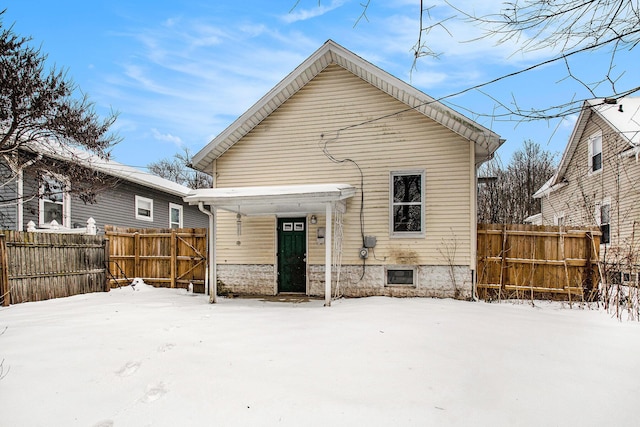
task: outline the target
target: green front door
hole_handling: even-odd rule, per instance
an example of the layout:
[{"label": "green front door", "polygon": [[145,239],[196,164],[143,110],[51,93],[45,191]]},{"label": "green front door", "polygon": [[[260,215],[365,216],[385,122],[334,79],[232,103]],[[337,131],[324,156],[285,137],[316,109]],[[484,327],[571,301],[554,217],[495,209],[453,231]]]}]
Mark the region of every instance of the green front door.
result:
[{"label": "green front door", "polygon": [[306,292],[306,218],[278,218],[278,292]]}]

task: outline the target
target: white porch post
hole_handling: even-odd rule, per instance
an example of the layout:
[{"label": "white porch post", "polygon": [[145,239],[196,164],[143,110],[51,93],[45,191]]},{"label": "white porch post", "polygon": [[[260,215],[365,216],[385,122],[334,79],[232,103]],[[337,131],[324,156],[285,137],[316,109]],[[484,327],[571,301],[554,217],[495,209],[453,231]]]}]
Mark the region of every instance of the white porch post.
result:
[{"label": "white porch post", "polygon": [[331,269],[332,265],[332,235],[333,231],[332,226],[332,203],[326,203],[326,221],[325,244],[325,306],[331,306],[331,285],[332,273]]},{"label": "white porch post", "polygon": [[216,248],[215,242],[216,240],[216,219],[217,214],[216,209],[212,206],[210,206],[210,210],[205,210],[203,201],[199,201],[198,204],[198,209],[209,217],[209,228],[208,257],[209,261],[208,266],[208,281],[209,303],[217,303],[217,293]]},{"label": "white porch post", "polygon": [[209,277],[210,283],[209,287],[210,291],[210,303],[217,303],[217,250],[216,246],[217,226],[217,210],[211,205],[211,209],[210,234],[209,241],[211,250],[209,267],[210,269]]}]

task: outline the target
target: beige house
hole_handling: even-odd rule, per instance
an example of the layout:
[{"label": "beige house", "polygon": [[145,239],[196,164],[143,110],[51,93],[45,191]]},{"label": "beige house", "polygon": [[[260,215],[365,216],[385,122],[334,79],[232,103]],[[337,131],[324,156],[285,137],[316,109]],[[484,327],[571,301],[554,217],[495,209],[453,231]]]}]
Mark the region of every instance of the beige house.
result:
[{"label": "beige house", "polygon": [[640,97],[626,97],[617,99],[596,99],[585,101],[556,173],[533,197],[542,199],[542,216],[544,225],[587,225],[600,226],[602,246],[600,252],[605,261],[617,263],[623,258],[638,251],[640,212]]},{"label": "beige house", "polygon": [[212,283],[238,294],[274,295],[288,292],[323,296],[329,305],[332,296],[429,296],[467,298],[474,293],[476,230],[476,170],[503,143],[499,136],[380,69],[330,40],[326,43],[192,158],[194,168],[213,175],[213,189],[194,190],[185,200],[211,214],[213,234]]}]

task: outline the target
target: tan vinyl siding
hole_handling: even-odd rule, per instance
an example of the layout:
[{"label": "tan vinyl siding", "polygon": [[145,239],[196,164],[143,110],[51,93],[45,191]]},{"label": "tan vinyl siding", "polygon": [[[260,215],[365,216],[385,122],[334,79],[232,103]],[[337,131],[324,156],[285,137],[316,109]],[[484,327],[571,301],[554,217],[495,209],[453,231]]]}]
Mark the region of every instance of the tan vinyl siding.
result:
[{"label": "tan vinyl siding", "polygon": [[[610,224],[611,242],[614,246],[620,245],[624,246],[632,236],[635,222],[636,226],[640,220],[640,165],[634,157],[619,157],[620,153],[630,148],[630,144],[598,116],[592,115],[585,128],[564,176],[567,182],[566,186],[552,193],[542,201],[542,211],[545,224],[553,224],[554,216],[564,212],[565,224],[578,225],[596,225],[595,204],[607,199],[611,201],[610,208],[611,220]],[[596,173],[590,173],[588,160],[589,150],[589,137],[597,132],[602,132],[602,170]]]},{"label": "tan vinyl siding", "polygon": [[[360,175],[356,166],[349,161],[335,163],[322,153],[324,146],[336,160],[351,159],[357,163],[364,175],[364,233],[377,237],[376,258],[370,255],[367,264],[402,264],[409,260],[414,264],[446,265],[449,261],[444,259],[438,249],[454,235],[458,244],[455,263],[469,266],[471,253],[471,200],[470,159],[472,155],[468,141],[412,109],[395,115],[408,107],[338,66],[332,64],[216,161],[216,187],[325,183],[347,183],[359,188],[356,196],[348,200],[344,224],[343,264],[361,264],[357,251],[362,244],[359,219],[360,205]],[[275,220],[271,218],[242,218],[241,244],[237,246],[236,215],[220,213],[218,220],[219,263],[273,263],[275,250]],[[389,195],[390,175],[391,171],[421,171],[425,171],[425,238],[411,239],[391,238],[389,234]],[[309,264],[324,264],[324,246],[316,243],[316,226],[324,226],[324,212],[316,212],[318,223],[309,230]]]}]

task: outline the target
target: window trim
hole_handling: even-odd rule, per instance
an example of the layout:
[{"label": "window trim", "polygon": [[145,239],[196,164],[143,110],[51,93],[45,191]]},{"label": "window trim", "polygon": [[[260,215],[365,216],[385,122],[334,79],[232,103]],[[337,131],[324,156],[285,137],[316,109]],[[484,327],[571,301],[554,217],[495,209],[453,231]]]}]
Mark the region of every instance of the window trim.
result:
[{"label": "window trim", "polygon": [[[593,134],[588,137],[588,160],[589,174],[597,174],[602,172],[604,164],[603,151],[603,138],[602,131],[600,130]],[[600,168],[596,170],[593,170],[593,157],[598,153],[594,154],[594,142],[600,140],[600,152],[599,150],[600,158]]]},{"label": "window trim", "polygon": [[[71,221],[71,204],[70,191],[71,189],[68,177],[52,172],[47,172],[43,178],[49,177],[48,178],[59,182],[63,188],[61,206],[62,204],[62,221],[59,225],[68,229]],[[44,193],[44,185],[42,182],[39,186],[40,195],[38,199],[38,221],[40,225],[51,224],[44,221],[44,206],[45,202],[54,203],[59,204],[49,199],[45,199],[42,194]]]},{"label": "window trim", "polygon": [[[554,225],[557,226],[566,226],[566,220],[565,213],[566,212],[562,211],[555,214],[554,215]],[[564,224],[560,224],[560,221],[564,222],[562,223]]]},{"label": "window trim", "polygon": [[[391,171],[389,177],[389,234],[391,238],[423,238],[426,236],[425,227],[426,222],[425,219],[426,206],[425,200],[426,188],[425,190],[426,178],[426,173],[424,169],[411,169],[405,170]],[[420,175],[421,179],[421,193],[420,210],[421,217],[420,232],[408,231],[394,231],[394,176]]]},{"label": "window trim", "polygon": [[[153,222],[153,211],[154,206],[153,199],[148,198],[136,195],[135,198],[135,205],[134,210],[136,219],[149,222]],[[150,206],[150,216],[139,215],[138,211],[141,202],[148,202]]]},{"label": "window trim", "polygon": [[[385,279],[384,286],[387,287],[410,287],[417,288],[418,284],[418,271],[417,266],[411,265],[385,265],[384,281]],[[413,275],[413,283],[409,284],[393,283],[388,283],[389,275],[389,271],[412,271]]]},{"label": "window trim", "polygon": [[597,225],[602,233],[602,206],[609,205],[609,222],[605,224],[609,226],[609,238],[607,242],[603,241],[604,233],[601,237],[601,245],[609,245],[611,242],[611,200],[608,196],[595,204],[595,212],[594,212],[596,220]]},{"label": "window trim", "polygon": [[176,208],[179,212],[179,216],[178,227],[176,228],[183,228],[183,206],[178,204],[173,203],[169,203],[169,228],[173,228],[172,215],[172,210]]}]

